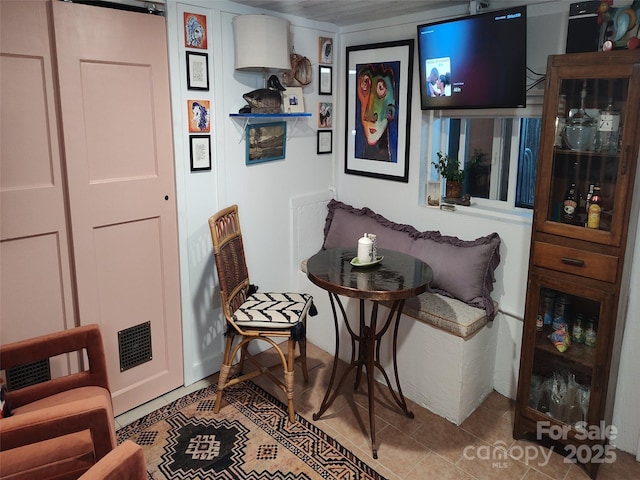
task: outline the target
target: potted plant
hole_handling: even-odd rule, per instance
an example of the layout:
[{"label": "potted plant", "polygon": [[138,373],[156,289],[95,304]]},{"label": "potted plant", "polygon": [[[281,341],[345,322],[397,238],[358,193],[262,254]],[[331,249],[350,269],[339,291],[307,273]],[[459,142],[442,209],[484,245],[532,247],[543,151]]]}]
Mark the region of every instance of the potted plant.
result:
[{"label": "potted plant", "polygon": [[464,177],[464,170],[461,170],[459,160],[451,158],[445,153],[440,151],[437,152],[438,160],[437,162],[432,162],[436,170],[446,181],[445,197],[450,198],[462,198],[462,184]]}]

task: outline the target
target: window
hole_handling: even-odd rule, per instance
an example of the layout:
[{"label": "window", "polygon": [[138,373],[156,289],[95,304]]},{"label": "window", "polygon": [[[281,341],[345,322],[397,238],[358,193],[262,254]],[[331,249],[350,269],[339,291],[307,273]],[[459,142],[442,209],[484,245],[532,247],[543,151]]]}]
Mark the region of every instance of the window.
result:
[{"label": "window", "polygon": [[516,188],[516,196],[515,207],[533,208],[538,159],[541,124],[541,118],[523,118],[520,124],[520,139]]},{"label": "window", "polygon": [[464,193],[469,194],[476,205],[502,209],[533,208],[534,195],[538,158],[541,122],[539,110],[527,108],[522,112],[528,115],[507,117],[489,116],[474,113],[468,116],[444,116],[433,119],[433,126],[428,178],[432,181],[439,179],[431,163],[436,158],[438,151],[444,151],[451,157],[459,159],[465,170]]},{"label": "window", "polygon": [[459,158],[465,171],[465,192],[475,198],[481,198],[506,201],[508,188],[509,158],[511,136],[510,132],[512,123],[510,119],[478,118],[449,118],[450,127],[448,155]]}]

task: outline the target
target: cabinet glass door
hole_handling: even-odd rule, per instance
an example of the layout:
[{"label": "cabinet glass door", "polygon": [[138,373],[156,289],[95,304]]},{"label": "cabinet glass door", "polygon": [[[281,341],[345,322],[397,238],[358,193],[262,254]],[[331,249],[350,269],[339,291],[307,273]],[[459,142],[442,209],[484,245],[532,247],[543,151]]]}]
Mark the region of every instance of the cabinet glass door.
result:
[{"label": "cabinet glass door", "polygon": [[535,333],[531,332],[533,356],[528,396],[528,407],[561,423],[581,427],[595,420],[589,416],[589,405],[599,405],[601,395],[593,392],[593,386],[601,384],[604,371],[597,367],[602,352],[607,350],[609,332],[615,320],[607,316],[610,306],[610,294],[583,288],[577,284],[557,283],[555,279],[535,277],[530,285],[534,290],[530,300],[537,305],[536,322],[530,322],[528,328],[535,329]]},{"label": "cabinet glass door", "polygon": [[[616,206],[616,193],[621,165],[620,145],[629,81],[628,77],[608,79],[569,79],[561,81],[554,147],[550,195],[547,214],[548,221],[561,223],[588,230],[610,232]],[[572,235],[583,235],[579,231],[574,231]]]},{"label": "cabinet glass door", "polygon": [[546,97],[538,185],[536,193],[536,229],[549,233],[605,245],[620,246],[623,228],[622,220],[628,208],[635,159],[632,154],[637,125],[637,111],[638,93],[634,87],[638,80],[639,70],[632,64],[623,62],[634,60],[624,55],[617,64],[600,64],[587,66],[587,60],[585,56],[557,57],[558,68],[552,68]]}]

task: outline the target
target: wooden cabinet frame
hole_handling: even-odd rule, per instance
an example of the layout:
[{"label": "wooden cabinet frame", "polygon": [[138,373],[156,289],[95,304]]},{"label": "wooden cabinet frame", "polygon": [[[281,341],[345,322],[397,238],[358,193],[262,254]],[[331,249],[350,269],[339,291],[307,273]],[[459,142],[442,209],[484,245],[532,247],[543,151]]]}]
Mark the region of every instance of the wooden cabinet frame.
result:
[{"label": "wooden cabinet frame", "polygon": [[[620,306],[620,294],[627,286],[623,285],[626,245],[634,240],[628,238],[630,218],[638,218],[638,211],[631,211],[640,139],[639,109],[640,101],[640,50],[549,56],[548,64],[530,255],[521,356],[513,432],[514,438],[526,437],[554,447],[557,452],[564,454],[584,445],[595,455],[585,459],[578,458],[591,478],[596,478],[599,464],[596,451],[608,448],[606,435],[585,439],[584,429],[611,425],[624,320]],[[592,91],[589,98],[592,109],[604,108],[607,94],[614,97],[621,110],[622,131],[619,151],[615,153],[600,153],[592,150],[576,151],[557,144],[556,125],[561,95],[566,95],[569,106],[575,106],[575,92],[581,86]],[[596,346],[572,345],[562,354],[547,338],[553,328],[547,325],[540,332],[536,325],[542,289],[548,289],[559,295],[566,295],[577,309],[599,318]],[[575,416],[553,417],[536,398],[530,398],[532,382],[550,378],[556,370],[564,370],[589,391],[588,409],[583,421],[574,422]],[[563,190],[572,182],[584,185],[594,181],[604,182],[607,192],[606,219],[599,229],[591,229],[578,222],[566,223],[561,214]],[[560,438],[554,438],[538,428],[544,423],[567,433]]]}]

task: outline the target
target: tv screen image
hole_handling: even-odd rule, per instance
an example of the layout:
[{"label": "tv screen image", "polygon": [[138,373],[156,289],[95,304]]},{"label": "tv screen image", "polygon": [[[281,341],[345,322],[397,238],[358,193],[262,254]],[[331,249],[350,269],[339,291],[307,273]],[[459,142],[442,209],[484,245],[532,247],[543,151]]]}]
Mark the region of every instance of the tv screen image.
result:
[{"label": "tv screen image", "polygon": [[422,110],[439,109],[495,108],[526,107],[526,5],[507,9],[425,24],[418,26],[418,42],[421,106]]}]

